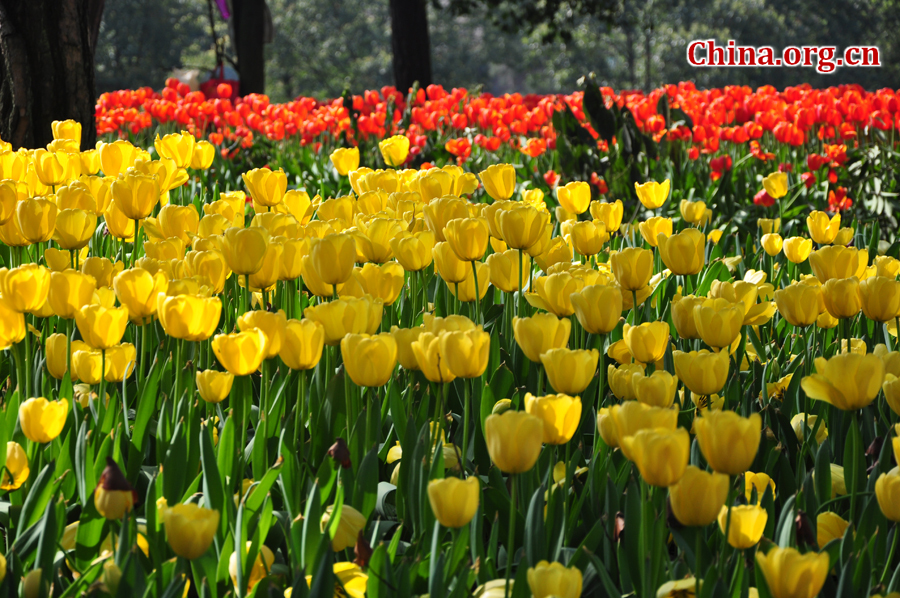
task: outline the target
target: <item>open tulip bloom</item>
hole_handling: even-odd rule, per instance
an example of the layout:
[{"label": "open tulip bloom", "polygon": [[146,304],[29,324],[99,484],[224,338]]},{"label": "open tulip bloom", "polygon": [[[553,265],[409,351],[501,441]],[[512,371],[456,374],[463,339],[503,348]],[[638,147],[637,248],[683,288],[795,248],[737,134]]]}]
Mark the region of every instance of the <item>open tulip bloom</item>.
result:
[{"label": "open tulip bloom", "polygon": [[[587,77],[578,93],[565,96],[494,96],[432,85],[410,94],[388,87],[336,102],[274,103],[264,95],[210,98],[173,81],[159,94],[146,89],[103,94],[96,108],[97,149],[80,151],[91,127],[70,120],[53,123],[53,142],[31,152],[0,143],[0,418],[0,531],[9,541],[0,553],[0,583],[24,595],[180,595],[449,596],[713,595],[720,587],[779,598],[887,593],[898,590],[900,475],[891,462],[900,451],[900,238],[887,224],[898,209],[896,181],[872,182],[873,154],[889,169],[900,107],[892,90],[732,87],[702,91],[685,82],[648,94],[611,92]],[[878,202],[854,195],[879,187]],[[241,157],[266,155],[255,169]]]}]

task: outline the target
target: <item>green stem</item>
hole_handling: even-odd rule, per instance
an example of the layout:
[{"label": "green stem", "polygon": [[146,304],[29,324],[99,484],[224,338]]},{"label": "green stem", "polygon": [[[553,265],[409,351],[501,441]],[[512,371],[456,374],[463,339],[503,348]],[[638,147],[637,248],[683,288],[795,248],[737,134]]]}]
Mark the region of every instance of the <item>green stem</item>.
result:
[{"label": "green stem", "polygon": [[469,436],[470,405],[471,403],[471,390],[470,388],[471,380],[467,379],[463,379],[464,395],[464,409],[462,414],[463,424],[463,438],[461,460],[462,471],[466,473],[467,457],[467,452]]},{"label": "green stem", "polygon": [[105,366],[106,360],[105,355],[106,351],[102,349],[101,354],[101,377],[99,385],[99,392],[98,401],[102,404],[107,406],[105,399],[105,385],[106,383],[105,378],[106,370]]},{"label": "green stem", "polygon": [[[521,317],[521,311],[520,307],[524,292],[523,285],[523,250],[519,248],[518,252],[519,262],[519,273],[518,298],[516,302],[515,315]],[[900,329],[898,329],[898,334],[900,334]]]},{"label": "green stem", "polygon": [[31,367],[32,369],[31,332],[27,328],[27,316],[26,318],[25,345],[24,373],[25,375],[25,396],[21,399],[26,400],[33,397],[32,392]]},{"label": "green stem", "polygon": [[697,534],[695,548],[695,596],[700,596],[700,582],[702,578],[703,572],[701,565],[701,556],[704,537],[702,528],[696,528],[695,530]]},{"label": "green stem", "polygon": [[509,528],[508,533],[507,556],[506,578],[505,589],[505,598],[509,598],[511,594],[510,580],[514,554],[515,531],[516,499],[516,474],[510,474],[509,477],[511,489],[511,502],[509,514]]},{"label": "green stem", "polygon": [[471,262],[472,269],[475,288],[475,293],[476,315],[475,322],[476,324],[480,323],[483,324],[483,317],[481,316],[479,287],[477,274],[476,261]]},{"label": "green stem", "polygon": [[302,462],[303,459],[305,446],[305,429],[306,411],[307,405],[305,388],[306,384],[306,371],[300,370],[298,373],[299,377],[298,386],[297,403],[295,407],[295,422],[294,426],[295,444],[295,449],[298,453]]},{"label": "green stem", "polygon": [[885,565],[879,582],[880,586],[884,584],[896,551],[898,544],[898,538],[900,538],[900,527],[896,523],[894,526],[894,535],[889,554],[886,560]]},{"label": "green stem", "polygon": [[636,290],[632,290],[633,307],[632,310],[632,325],[635,326],[639,325],[640,321],[639,320],[638,304]]}]

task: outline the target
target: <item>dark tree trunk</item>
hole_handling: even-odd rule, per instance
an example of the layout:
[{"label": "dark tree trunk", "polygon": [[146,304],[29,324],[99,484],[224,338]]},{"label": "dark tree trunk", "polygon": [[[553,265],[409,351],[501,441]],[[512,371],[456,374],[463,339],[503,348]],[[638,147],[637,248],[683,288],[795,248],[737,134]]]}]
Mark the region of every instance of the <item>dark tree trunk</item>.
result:
[{"label": "dark tree trunk", "polygon": [[0,137],[18,147],[34,148],[44,146],[52,140],[51,122],[55,120],[74,119],[82,124],[82,149],[94,147],[96,136],[94,114],[96,99],[94,84],[94,55],[104,0],[0,0]]},{"label": "dark tree trunk", "polygon": [[417,81],[422,88],[432,83],[430,44],[428,28],[427,9],[425,0],[390,0],[394,81],[398,90],[404,93]]},{"label": "dark tree trunk", "polygon": [[246,95],[252,93],[265,93],[265,70],[264,47],[266,32],[266,7],[265,0],[233,0],[233,22],[237,60],[237,66],[240,77],[240,95]]}]

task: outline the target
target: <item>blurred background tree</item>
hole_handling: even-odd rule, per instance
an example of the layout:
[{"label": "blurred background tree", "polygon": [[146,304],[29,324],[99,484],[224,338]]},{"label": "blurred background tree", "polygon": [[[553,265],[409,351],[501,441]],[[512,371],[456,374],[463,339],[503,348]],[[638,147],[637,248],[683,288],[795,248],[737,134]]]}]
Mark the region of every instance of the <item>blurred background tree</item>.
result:
[{"label": "blurred background tree", "polygon": [[[895,0],[653,0],[621,3],[610,0],[433,0],[427,4],[432,80],[445,86],[483,87],[488,92],[562,92],[574,89],[576,78],[591,70],[602,83],[617,88],[647,88],[689,79],[701,87],[734,84],[787,86],[805,82],[818,86],[857,82],[871,89],[898,86],[900,43],[894,33],[900,22],[900,8]],[[351,0],[267,0],[274,28],[273,43],[265,45],[265,91],[278,102],[299,96],[336,97],[346,86],[355,92],[393,84],[390,0],[362,4]],[[205,72],[215,67],[206,3],[201,0],[159,0],[150,5],[142,0],[117,0],[106,5],[96,57],[98,91],[145,85],[159,88],[174,68],[195,68]],[[778,50],[788,45],[875,45],[881,47],[881,68],[842,68],[829,75],[817,74],[813,68],[692,68],[685,60],[689,40],[710,38],[747,45],[770,45]],[[217,31],[231,46],[229,26],[216,14]],[[548,13],[527,13],[542,6],[554,9]]]}]

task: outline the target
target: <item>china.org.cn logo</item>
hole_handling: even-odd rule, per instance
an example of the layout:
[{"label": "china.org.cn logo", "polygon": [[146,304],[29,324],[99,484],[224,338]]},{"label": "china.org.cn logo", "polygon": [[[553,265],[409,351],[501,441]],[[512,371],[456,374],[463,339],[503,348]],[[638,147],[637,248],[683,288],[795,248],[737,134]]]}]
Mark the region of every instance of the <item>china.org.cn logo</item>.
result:
[{"label": "china.org.cn logo", "polygon": [[842,52],[836,46],[787,46],[780,53],[770,46],[742,46],[730,39],[725,46],[718,45],[715,40],[692,40],[687,47],[687,60],[690,65],[697,67],[814,67],[818,73],[830,74],[840,67],[881,67],[880,49],[875,46],[848,46]]}]

